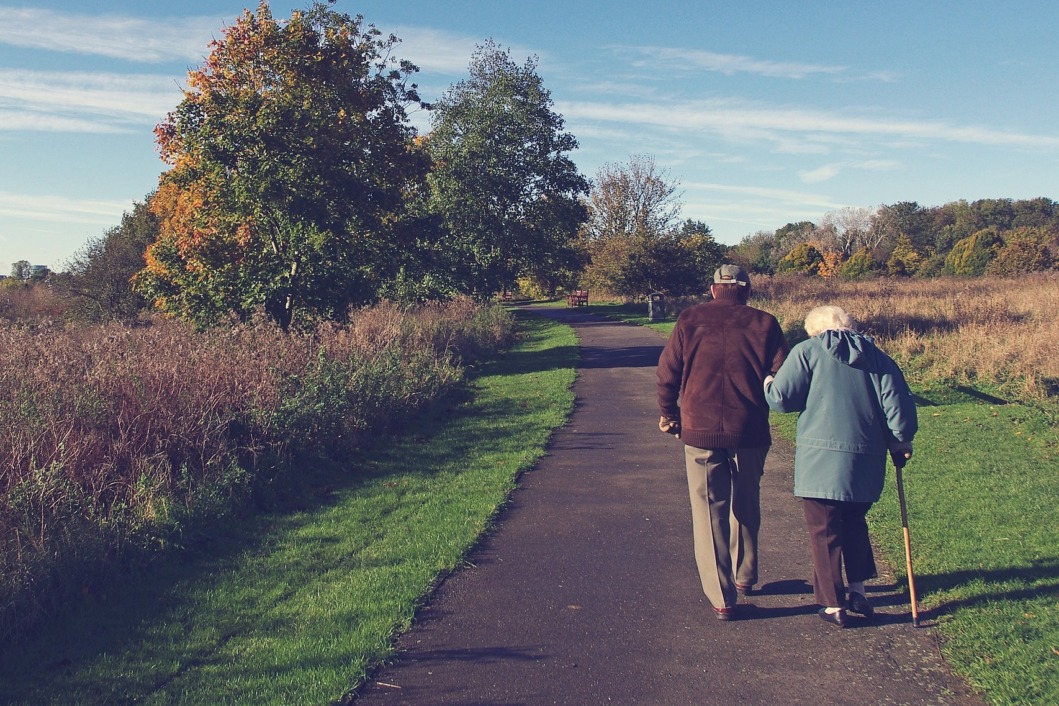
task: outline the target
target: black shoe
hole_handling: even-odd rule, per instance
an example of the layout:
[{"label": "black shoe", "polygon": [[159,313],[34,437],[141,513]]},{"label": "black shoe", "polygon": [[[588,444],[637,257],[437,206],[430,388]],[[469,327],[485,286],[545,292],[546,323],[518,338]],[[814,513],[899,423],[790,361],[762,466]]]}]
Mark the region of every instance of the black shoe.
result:
[{"label": "black shoe", "polygon": [[874,608],[864,595],[851,591],[848,596],[847,600],[846,609],[850,612],[858,614],[868,618],[874,617]]},{"label": "black shoe", "polygon": [[737,593],[741,596],[749,596],[753,594],[754,589],[753,585],[736,584]]},{"label": "black shoe", "polygon": [[731,621],[736,619],[736,608],[733,606],[729,607],[713,607],[714,614],[717,619],[723,621]]},{"label": "black shoe", "polygon": [[843,628],[847,625],[846,617],[845,609],[840,609],[836,612],[828,613],[825,608],[821,608],[817,613],[820,618],[826,622]]}]

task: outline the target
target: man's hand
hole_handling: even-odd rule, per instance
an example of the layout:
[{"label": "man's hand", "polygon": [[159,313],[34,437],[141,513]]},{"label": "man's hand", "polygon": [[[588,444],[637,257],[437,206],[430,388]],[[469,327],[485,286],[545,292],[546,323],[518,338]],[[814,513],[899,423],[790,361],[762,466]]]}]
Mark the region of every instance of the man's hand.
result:
[{"label": "man's hand", "polygon": [[903,468],[904,466],[911,457],[913,453],[913,447],[911,442],[894,442],[889,445],[889,451],[894,465],[898,468]]},{"label": "man's hand", "polygon": [[774,379],[774,377],[772,374],[768,374],[764,379],[764,388],[767,389]]},{"label": "man's hand", "polygon": [[680,424],[679,420],[671,418],[665,416],[661,416],[658,425],[661,432],[674,435],[678,440],[680,437]]}]

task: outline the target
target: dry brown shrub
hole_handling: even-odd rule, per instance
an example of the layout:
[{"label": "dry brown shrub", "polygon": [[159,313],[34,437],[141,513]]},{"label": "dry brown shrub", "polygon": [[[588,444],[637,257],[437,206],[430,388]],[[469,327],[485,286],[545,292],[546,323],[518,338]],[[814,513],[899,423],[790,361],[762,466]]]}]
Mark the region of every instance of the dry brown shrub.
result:
[{"label": "dry brown shrub", "polygon": [[63,317],[69,308],[69,302],[64,299],[51,287],[44,283],[13,283],[8,279],[0,283],[0,320],[14,321],[21,319],[53,317]]},{"label": "dry brown shrub", "polygon": [[134,325],[66,327],[51,319],[0,326],[0,572],[0,627],[17,631],[34,620],[63,590],[39,591],[65,570],[78,580],[69,566],[105,565],[121,556],[125,545],[157,541],[166,522],[224,510],[225,504],[254,484],[255,472],[272,470],[294,454],[322,456],[353,453],[363,441],[409,415],[461,379],[462,365],[509,342],[512,319],[498,307],[481,307],[466,299],[410,309],[384,304],[353,313],[348,325],[323,324],[311,333],[287,335],[261,321],[198,333],[173,320],[154,319]]}]

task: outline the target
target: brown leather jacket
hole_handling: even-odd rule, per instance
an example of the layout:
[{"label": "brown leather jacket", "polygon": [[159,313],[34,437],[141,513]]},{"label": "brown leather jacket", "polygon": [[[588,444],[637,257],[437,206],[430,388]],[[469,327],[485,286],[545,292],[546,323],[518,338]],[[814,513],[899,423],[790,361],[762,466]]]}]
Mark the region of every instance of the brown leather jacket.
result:
[{"label": "brown leather jacket", "polygon": [[775,373],[786,357],[789,349],[778,321],[770,314],[736,301],[719,299],[694,306],[682,312],[660,358],[657,369],[659,406],[662,416],[680,420],[681,440],[687,445],[703,448],[769,447],[771,442],[768,420],[769,409],[764,397],[763,382],[766,375]]}]

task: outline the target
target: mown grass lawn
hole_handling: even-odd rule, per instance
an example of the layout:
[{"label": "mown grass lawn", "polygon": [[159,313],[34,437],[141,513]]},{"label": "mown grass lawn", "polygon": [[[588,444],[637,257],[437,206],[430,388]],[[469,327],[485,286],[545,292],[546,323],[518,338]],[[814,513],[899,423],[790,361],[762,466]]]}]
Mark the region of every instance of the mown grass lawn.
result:
[{"label": "mown grass lawn", "polygon": [[[935,625],[940,635],[942,650],[956,672],[994,704],[1029,705],[1059,704],[1059,439],[1059,404],[1011,402],[976,389],[916,389],[920,425],[914,455],[904,473],[915,579],[922,623]],[[869,517],[874,540],[899,577],[906,578],[902,523],[893,475],[889,477],[882,499],[875,504]],[[672,331],[674,321],[646,322],[645,305],[595,306],[595,311],[653,328],[666,336]],[[793,442],[797,415],[772,415],[775,430]]]},{"label": "mown grass lawn", "polygon": [[411,419],[401,438],[381,440],[373,452],[332,470],[307,469],[306,493],[289,500],[290,510],[226,527],[207,542],[108,589],[55,620],[32,641],[0,655],[0,702],[8,704],[298,704],[339,702],[390,654],[394,635],[408,628],[416,609],[441,576],[456,569],[516,485],[518,475],[541,456],[553,430],[565,422],[571,407],[578,344],[572,330],[539,317],[524,317],[518,346],[501,358],[485,365],[460,399],[452,399],[425,418]]}]

